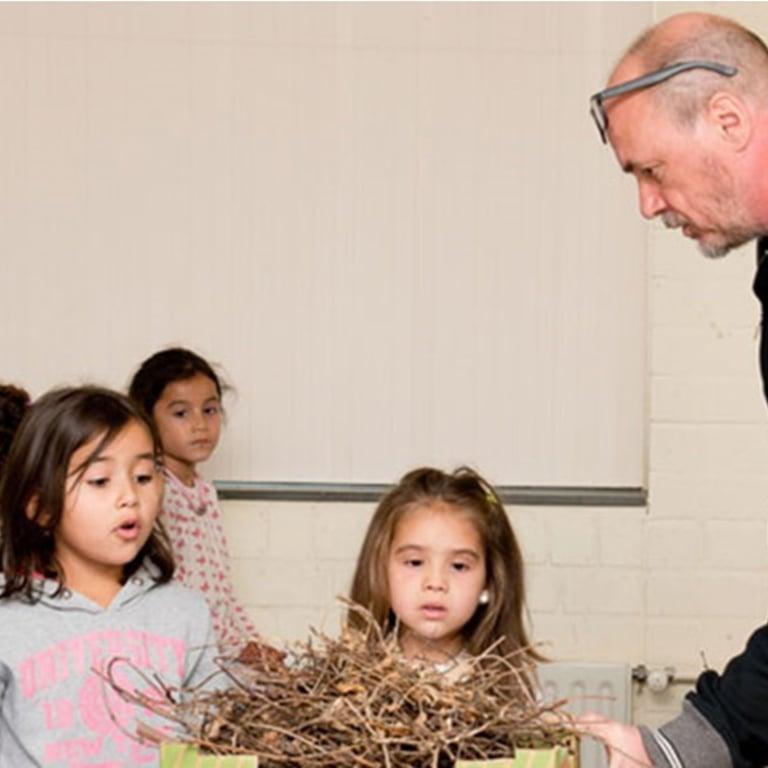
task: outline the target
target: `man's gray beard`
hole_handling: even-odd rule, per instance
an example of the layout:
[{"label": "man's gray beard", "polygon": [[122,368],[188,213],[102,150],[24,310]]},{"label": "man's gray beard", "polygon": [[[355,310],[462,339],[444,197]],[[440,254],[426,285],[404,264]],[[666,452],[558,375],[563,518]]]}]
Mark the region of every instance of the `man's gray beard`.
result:
[{"label": "man's gray beard", "polygon": [[713,260],[723,258],[734,246],[710,246],[697,241],[697,246],[699,251],[705,258]]},{"label": "man's gray beard", "polygon": [[705,257],[709,259],[718,259],[724,257],[733,249],[741,246],[760,236],[760,233],[755,233],[743,231],[737,231],[729,234],[728,242],[721,245],[706,245],[698,241],[697,243],[700,253]]},{"label": "man's gray beard", "polygon": [[717,218],[724,222],[733,222],[730,226],[723,226],[720,231],[721,245],[705,245],[699,242],[699,250],[708,259],[718,259],[723,257],[733,249],[741,246],[759,236],[760,232],[755,229],[754,223],[749,224],[746,212],[740,202],[740,197],[733,177],[724,164],[712,157],[707,156],[705,160],[705,168],[713,183],[713,194],[712,205],[719,214]]},{"label": "man's gray beard", "polygon": [[[761,233],[757,233],[743,229],[736,228],[730,231],[727,235],[727,241],[719,245],[709,245],[697,240],[697,246],[701,254],[705,257],[713,260],[722,258],[732,250],[760,236]],[[661,218],[666,228],[678,228],[689,223],[688,220],[674,212],[668,211],[661,214]]]}]

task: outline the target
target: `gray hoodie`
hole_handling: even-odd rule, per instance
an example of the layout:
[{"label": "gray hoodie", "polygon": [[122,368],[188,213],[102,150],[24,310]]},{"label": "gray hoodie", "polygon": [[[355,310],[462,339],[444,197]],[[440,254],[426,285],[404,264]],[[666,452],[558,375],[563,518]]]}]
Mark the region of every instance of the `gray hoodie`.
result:
[{"label": "gray hoodie", "polygon": [[[151,679],[159,678],[171,689],[202,684],[216,669],[213,660],[216,654],[208,608],[202,596],[175,583],[158,585],[152,578],[153,567],[147,563],[125,584],[108,608],[103,608],[82,595],[65,590],[59,597],[51,597],[56,584],[41,581],[42,599],[33,603],[21,597],[0,600],[0,768],[26,768],[30,766],[52,768],[124,768],[158,764],[158,749],[133,741],[137,720],[170,731],[168,722],[121,699],[94,670],[103,670],[111,657],[124,657],[132,663],[119,663],[114,669],[122,686],[130,689],[151,690]],[[144,679],[136,670],[147,673]]]}]

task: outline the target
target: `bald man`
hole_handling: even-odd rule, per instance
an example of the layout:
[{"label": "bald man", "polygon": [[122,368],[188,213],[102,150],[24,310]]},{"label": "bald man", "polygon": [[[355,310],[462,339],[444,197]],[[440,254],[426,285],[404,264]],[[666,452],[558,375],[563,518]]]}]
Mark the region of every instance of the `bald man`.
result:
[{"label": "bald man", "polygon": [[[640,212],[648,219],[659,217],[667,227],[681,228],[683,235],[696,241],[705,257],[722,257],[732,248],[768,234],[768,49],[756,35],[730,20],[706,14],[688,13],[672,17],[645,32],[628,50],[614,70],[606,89],[591,97],[591,111],[602,140],[610,145],[623,171],[634,176],[638,186]],[[635,768],[640,764],[694,768],[746,767],[768,765],[768,627],[761,627],[751,636],[743,653],[731,660],[721,675],[711,670],[699,676],[695,691],[687,695],[680,716],[656,730],[602,721],[593,722],[588,729],[608,742],[612,768]],[[754,288],[764,305],[768,292],[768,267],[764,268],[768,237],[758,243],[758,268]],[[768,394],[768,345],[765,332],[761,338],[761,361],[764,389]]]}]

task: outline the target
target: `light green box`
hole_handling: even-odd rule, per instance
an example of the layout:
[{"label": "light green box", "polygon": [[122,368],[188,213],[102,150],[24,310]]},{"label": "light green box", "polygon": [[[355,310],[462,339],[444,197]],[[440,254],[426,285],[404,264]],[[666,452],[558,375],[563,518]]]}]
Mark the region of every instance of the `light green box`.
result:
[{"label": "light green box", "polygon": [[[165,743],[161,745],[160,768],[258,768],[258,758],[254,756],[230,756],[200,755],[196,746],[180,743]],[[456,763],[456,768],[566,768],[569,764],[573,766],[572,755],[568,748],[563,745],[548,749],[518,749],[514,759],[477,760],[461,760]]]},{"label": "light green box", "polygon": [[197,747],[188,744],[178,743],[162,743],[160,753],[160,768],[258,768],[258,758],[254,756],[239,755],[235,756],[200,755]]},{"label": "light green box", "polygon": [[558,746],[547,749],[518,749],[514,758],[508,759],[480,760],[459,760],[456,764],[456,768],[564,768],[569,765],[574,765],[571,751],[566,746]]}]

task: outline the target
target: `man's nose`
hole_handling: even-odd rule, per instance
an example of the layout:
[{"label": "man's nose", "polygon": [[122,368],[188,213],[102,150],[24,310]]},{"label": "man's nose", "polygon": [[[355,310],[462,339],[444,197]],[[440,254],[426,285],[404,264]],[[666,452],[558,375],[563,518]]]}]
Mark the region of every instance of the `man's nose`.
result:
[{"label": "man's nose", "polygon": [[642,216],[647,219],[652,219],[664,212],[667,208],[666,202],[660,193],[656,185],[646,183],[638,181],[639,205]]}]

